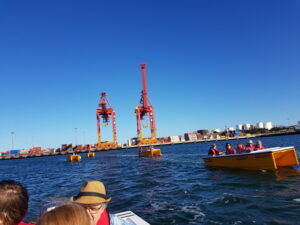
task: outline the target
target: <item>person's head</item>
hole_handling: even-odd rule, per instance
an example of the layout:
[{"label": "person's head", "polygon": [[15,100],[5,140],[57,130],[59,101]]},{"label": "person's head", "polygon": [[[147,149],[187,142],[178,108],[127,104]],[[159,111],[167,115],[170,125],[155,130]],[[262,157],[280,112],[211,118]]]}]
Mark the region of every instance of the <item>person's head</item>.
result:
[{"label": "person's head", "polygon": [[62,205],[48,211],[41,215],[38,222],[37,221],[37,225],[90,225],[90,220],[89,216],[83,207],[78,204],[74,203],[67,203],[69,204]]},{"label": "person's head", "polygon": [[240,142],[238,142],[237,145],[237,147],[242,148],[243,144]]},{"label": "person's head", "polygon": [[217,147],[216,144],[211,144],[213,145],[210,147],[215,148]]},{"label": "person's head", "polygon": [[226,143],[226,149],[231,149],[231,147],[232,147],[230,143]]},{"label": "person's head", "polygon": [[262,145],[262,143],[259,139],[256,144],[257,146],[261,147]]},{"label": "person's head", "polygon": [[106,195],[106,191],[105,187],[103,183],[99,181],[87,181],[81,188],[79,193],[77,196],[71,197],[71,200],[79,204],[85,208],[90,217],[92,224],[97,224],[97,221],[100,219],[101,215],[106,208],[111,199],[110,197]]},{"label": "person's head", "polygon": [[251,140],[249,140],[248,143],[248,145],[253,145],[253,141]]},{"label": "person's head", "polygon": [[0,181],[0,220],[3,225],[14,225],[20,223],[25,216],[27,212],[28,208],[28,203],[29,197],[26,188],[24,187],[18,182],[11,180],[2,180],[4,181]]}]

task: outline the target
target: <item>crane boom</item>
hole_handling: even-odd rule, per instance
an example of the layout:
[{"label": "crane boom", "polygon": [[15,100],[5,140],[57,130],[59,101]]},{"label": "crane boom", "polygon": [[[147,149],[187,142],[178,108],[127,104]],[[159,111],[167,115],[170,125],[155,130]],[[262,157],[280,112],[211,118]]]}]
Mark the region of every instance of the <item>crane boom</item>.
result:
[{"label": "crane boom", "polygon": [[[138,144],[148,144],[157,143],[156,132],[156,127],[154,115],[154,108],[151,104],[149,100],[147,92],[146,75],[146,63],[142,63],[140,64],[142,71],[142,88],[143,88],[141,97],[140,101],[140,105],[135,108],[136,118],[137,124],[137,128]],[[141,120],[145,120],[145,116],[149,116],[150,123],[151,137],[149,138],[142,138],[142,131]]]},{"label": "crane boom", "polygon": [[[117,142],[116,127],[115,116],[115,112],[111,106],[106,96],[106,92],[102,92],[101,94],[101,98],[98,104],[98,108],[96,110],[97,130],[98,138],[98,148],[106,148],[117,147]],[[101,142],[101,125],[100,118],[104,119],[103,120],[104,126],[107,126],[111,118],[112,128],[112,142]]]}]

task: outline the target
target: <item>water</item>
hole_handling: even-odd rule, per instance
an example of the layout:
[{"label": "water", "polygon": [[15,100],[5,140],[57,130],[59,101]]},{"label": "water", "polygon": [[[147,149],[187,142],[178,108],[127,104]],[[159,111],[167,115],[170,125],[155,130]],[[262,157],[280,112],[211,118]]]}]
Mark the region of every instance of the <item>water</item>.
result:
[{"label": "water", "polygon": [[[299,224],[300,204],[300,166],[282,169],[275,172],[267,171],[249,171],[233,169],[209,169],[204,166],[202,159],[207,153],[209,147],[212,143],[204,143],[164,146],[160,147],[164,156],[160,158],[139,158],[135,149],[96,153],[96,157],[89,159],[83,154],[81,163],[66,163],[67,156],[57,156],[4,161],[0,161],[1,179],[14,179],[24,184],[28,189],[30,196],[30,207],[26,220],[36,220],[43,200],[49,197],[69,197],[77,194],[81,185],[87,180],[102,180],[106,185],[108,193],[113,198],[109,206],[109,211],[114,213],[129,210],[134,212],[152,224],[277,224]],[[300,135],[269,137],[260,138],[265,147],[286,146],[295,146],[299,154],[300,146]],[[217,144],[220,150],[224,150],[225,142],[220,140]],[[238,141],[228,141],[235,146]],[[246,144],[247,138],[241,141]]]}]

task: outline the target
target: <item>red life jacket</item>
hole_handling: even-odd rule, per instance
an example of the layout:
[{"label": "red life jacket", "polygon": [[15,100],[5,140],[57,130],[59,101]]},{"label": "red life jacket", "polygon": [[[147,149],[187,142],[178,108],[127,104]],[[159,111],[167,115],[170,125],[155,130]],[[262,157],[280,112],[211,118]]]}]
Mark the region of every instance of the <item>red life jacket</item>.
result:
[{"label": "red life jacket", "polygon": [[256,146],[255,149],[256,150],[261,150],[265,149],[263,146],[261,147],[260,148]]},{"label": "red life jacket", "polygon": [[255,148],[255,146],[253,144],[252,146],[248,145],[247,146],[246,148],[247,152],[252,152]]},{"label": "red life jacket", "polygon": [[217,148],[215,149],[211,147],[210,150],[213,154],[213,156],[219,155],[219,152]]},{"label": "red life jacket", "polygon": [[35,225],[33,224],[23,222],[21,222],[17,225]]},{"label": "red life jacket", "polygon": [[230,149],[226,149],[225,155],[226,154],[227,155],[231,154],[235,154],[234,150],[235,149],[231,147]]},{"label": "red life jacket", "polygon": [[239,154],[240,154],[245,152],[245,147],[242,143],[241,146],[242,147],[237,147],[236,149],[236,153]]},{"label": "red life jacket", "polygon": [[110,225],[110,220],[109,215],[106,209],[105,209],[101,215],[100,219],[98,220],[97,225]]}]

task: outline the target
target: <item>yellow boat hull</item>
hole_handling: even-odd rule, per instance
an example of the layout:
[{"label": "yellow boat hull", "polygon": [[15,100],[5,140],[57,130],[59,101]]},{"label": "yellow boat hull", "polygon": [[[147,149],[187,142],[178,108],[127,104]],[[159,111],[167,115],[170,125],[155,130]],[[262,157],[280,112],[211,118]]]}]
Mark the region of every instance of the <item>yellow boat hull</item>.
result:
[{"label": "yellow boat hull", "polygon": [[229,155],[211,157],[207,157],[203,158],[205,165],[211,167],[237,168],[251,170],[275,170],[279,167],[292,167],[298,165],[298,160],[295,148],[293,147],[276,147],[278,148],[273,148],[262,150],[255,151],[250,153],[243,154]]},{"label": "yellow boat hull", "polygon": [[93,152],[89,152],[88,154],[87,152],[87,157],[90,158],[91,158],[95,157],[95,153]]},{"label": "yellow boat hull", "polygon": [[79,155],[72,155],[68,156],[68,161],[71,162],[77,162],[81,161],[81,156]]},{"label": "yellow boat hull", "polygon": [[151,150],[142,152],[139,152],[139,156],[142,157],[155,157],[162,156],[161,151],[160,149],[155,149]]}]

